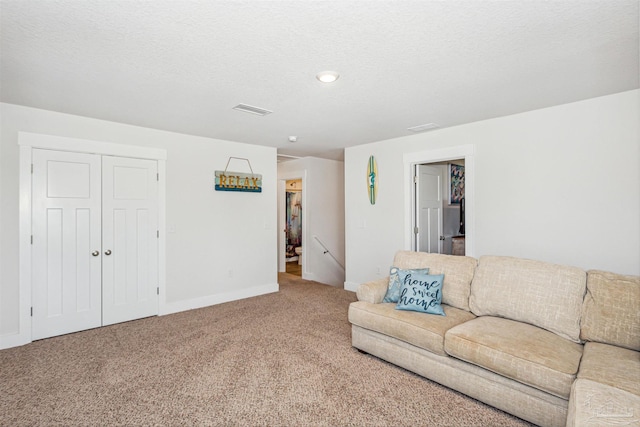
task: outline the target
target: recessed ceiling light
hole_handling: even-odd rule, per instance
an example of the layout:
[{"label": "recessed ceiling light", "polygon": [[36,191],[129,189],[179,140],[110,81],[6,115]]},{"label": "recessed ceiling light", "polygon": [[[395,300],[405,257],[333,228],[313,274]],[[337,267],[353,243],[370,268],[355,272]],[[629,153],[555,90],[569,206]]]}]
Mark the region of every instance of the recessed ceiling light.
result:
[{"label": "recessed ceiling light", "polygon": [[320,82],[326,83],[330,83],[334,82],[339,78],[339,74],[337,72],[331,71],[324,71],[317,74],[316,77]]}]

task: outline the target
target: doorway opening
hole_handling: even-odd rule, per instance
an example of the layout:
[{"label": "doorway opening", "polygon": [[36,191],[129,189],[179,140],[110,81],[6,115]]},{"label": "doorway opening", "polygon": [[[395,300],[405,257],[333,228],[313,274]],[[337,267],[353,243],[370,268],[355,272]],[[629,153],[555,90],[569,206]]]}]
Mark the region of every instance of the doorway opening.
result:
[{"label": "doorway opening", "polygon": [[[464,145],[460,146],[410,153],[405,153],[404,158],[405,190],[405,249],[425,251],[425,242],[420,243],[420,209],[421,192],[426,185],[439,191],[438,197],[442,207],[438,213],[436,208],[429,216],[423,209],[422,218],[431,222],[432,226],[430,233],[428,224],[422,224],[424,236],[435,253],[439,250],[443,253],[451,247],[451,251],[462,255],[475,256],[475,183],[474,179],[475,171],[475,145]],[[460,187],[451,190],[451,165],[464,166],[464,195],[455,192]],[[424,184],[421,189],[418,184],[419,180],[416,174],[423,166],[442,170],[442,175],[438,172],[438,178],[432,178],[430,184]],[[451,214],[448,223],[449,234],[445,234],[444,209],[449,209]],[[438,215],[442,216],[442,221],[438,220]],[[451,237],[448,243],[446,235]],[[456,220],[455,210],[459,219]],[[451,199],[455,203],[448,203]],[[461,224],[460,218],[464,219]]]},{"label": "doorway opening", "polygon": [[[279,174],[277,197],[278,201],[277,215],[278,221],[278,273],[290,272],[304,278],[306,268],[305,264],[306,256],[303,244],[308,241],[307,236],[307,212],[302,210],[307,205],[306,178],[306,169]],[[295,254],[297,247],[299,253]],[[288,218],[292,220],[290,225]],[[287,193],[295,193],[294,195]]]},{"label": "doorway opening", "polygon": [[303,254],[303,244],[302,221],[303,210],[302,207],[302,179],[293,179],[285,181],[285,252],[286,272],[295,275],[302,276]]},{"label": "doorway opening", "polygon": [[464,158],[445,161],[435,162],[415,165],[414,180],[414,204],[415,208],[414,223],[414,245],[412,249],[418,251],[454,255],[465,255],[465,191]]}]

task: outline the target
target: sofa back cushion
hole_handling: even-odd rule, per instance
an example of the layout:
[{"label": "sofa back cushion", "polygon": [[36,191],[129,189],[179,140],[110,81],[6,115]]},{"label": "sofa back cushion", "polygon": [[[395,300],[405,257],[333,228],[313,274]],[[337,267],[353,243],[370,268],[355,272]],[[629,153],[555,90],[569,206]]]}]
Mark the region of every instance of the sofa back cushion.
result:
[{"label": "sofa back cushion", "polygon": [[444,280],[442,290],[442,303],[461,309],[469,311],[469,302],[470,288],[477,262],[475,258],[464,256],[457,256],[419,252],[409,251],[400,251],[396,253],[393,266],[403,269],[429,268],[429,274],[434,275],[444,274]]},{"label": "sofa back cushion", "polygon": [[580,320],[582,305],[586,287],[586,272],[578,268],[558,265],[543,262],[510,257],[490,256],[482,256],[480,260],[471,286],[470,309],[477,316],[497,316],[528,323],[555,333],[574,342],[580,342]]},{"label": "sofa back cushion", "polygon": [[622,275],[603,271],[589,270],[587,277],[587,293],[584,300],[582,315],[581,338],[584,340],[610,344],[634,350],[640,351],[640,277]]}]

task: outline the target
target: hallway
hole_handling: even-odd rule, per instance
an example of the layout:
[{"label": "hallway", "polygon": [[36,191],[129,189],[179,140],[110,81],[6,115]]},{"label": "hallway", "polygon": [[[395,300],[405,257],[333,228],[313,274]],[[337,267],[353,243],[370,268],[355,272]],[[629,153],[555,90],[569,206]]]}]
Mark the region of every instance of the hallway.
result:
[{"label": "hallway", "polygon": [[302,265],[299,265],[297,261],[286,262],[286,273],[293,274],[301,277],[302,275]]}]

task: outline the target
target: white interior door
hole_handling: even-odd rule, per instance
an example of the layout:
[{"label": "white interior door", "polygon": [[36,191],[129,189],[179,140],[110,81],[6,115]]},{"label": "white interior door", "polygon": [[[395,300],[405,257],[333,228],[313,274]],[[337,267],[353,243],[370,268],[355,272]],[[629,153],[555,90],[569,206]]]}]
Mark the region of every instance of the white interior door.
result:
[{"label": "white interior door", "polygon": [[104,156],[102,161],[103,179],[102,191],[103,207],[103,324],[107,325],[158,314],[158,195],[157,164],[155,160],[134,159]]},{"label": "white interior door", "polygon": [[100,193],[101,167],[100,156],[95,155],[34,149],[32,160],[32,313],[32,339],[39,339],[101,326],[101,226]]},{"label": "white interior door", "polygon": [[443,219],[442,170],[437,167],[425,165],[416,165],[416,225],[417,229],[416,236],[416,250],[419,251],[433,253],[442,253]]}]

